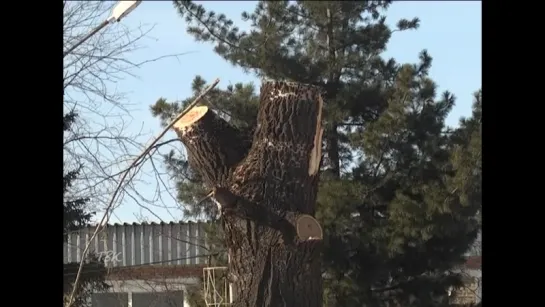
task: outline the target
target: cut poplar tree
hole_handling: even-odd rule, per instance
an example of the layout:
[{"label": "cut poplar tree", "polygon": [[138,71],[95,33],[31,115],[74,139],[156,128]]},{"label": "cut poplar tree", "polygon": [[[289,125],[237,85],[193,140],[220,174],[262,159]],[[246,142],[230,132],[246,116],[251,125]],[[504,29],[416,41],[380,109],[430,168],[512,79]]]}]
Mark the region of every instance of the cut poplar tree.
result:
[{"label": "cut poplar tree", "polygon": [[298,307],[322,307],[322,283],[320,257],[322,242],[322,229],[314,218],[320,163],[323,130],[321,126],[322,108],[321,89],[310,85],[287,82],[268,81],[262,84],[256,129],[251,144],[233,127],[205,106],[196,107],[174,124],[174,129],[185,146],[193,168],[203,176],[205,184],[213,190],[213,198],[221,206],[223,223],[230,260],[229,275],[234,287],[234,306],[257,307],[281,306]]}]

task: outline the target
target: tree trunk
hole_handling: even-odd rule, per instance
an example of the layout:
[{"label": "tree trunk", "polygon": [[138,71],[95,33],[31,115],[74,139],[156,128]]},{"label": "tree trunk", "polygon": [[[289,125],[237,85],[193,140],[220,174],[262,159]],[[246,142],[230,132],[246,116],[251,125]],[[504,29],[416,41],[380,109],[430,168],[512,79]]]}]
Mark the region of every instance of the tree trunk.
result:
[{"label": "tree trunk", "polygon": [[[197,170],[205,177],[209,186],[214,189],[214,199],[221,205],[223,222],[230,259],[229,275],[235,289],[234,307],[303,306],[322,307],[322,284],[320,254],[322,234],[321,228],[314,218],[322,142],[321,114],[322,104],[319,87],[285,82],[264,82],[261,89],[257,126],[249,153],[244,145],[237,144],[237,131],[207,109],[202,115],[191,118],[182,118],[175,128],[198,166]],[[212,129],[212,122],[223,129]]]}]

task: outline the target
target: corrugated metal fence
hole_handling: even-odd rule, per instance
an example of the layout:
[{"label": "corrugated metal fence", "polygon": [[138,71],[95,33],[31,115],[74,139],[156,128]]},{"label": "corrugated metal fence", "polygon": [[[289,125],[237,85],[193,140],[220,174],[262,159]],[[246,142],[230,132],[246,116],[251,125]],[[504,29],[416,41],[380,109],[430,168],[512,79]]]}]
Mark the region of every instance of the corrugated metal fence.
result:
[{"label": "corrugated metal fence", "polygon": [[[158,265],[193,265],[206,263],[207,247],[205,229],[206,222],[171,223],[163,223],[119,224],[109,225],[96,236],[89,249],[109,266]],[[63,251],[64,263],[81,261],[81,257],[84,249],[95,228],[90,226],[81,230],[68,234],[67,242],[65,242]]]}]

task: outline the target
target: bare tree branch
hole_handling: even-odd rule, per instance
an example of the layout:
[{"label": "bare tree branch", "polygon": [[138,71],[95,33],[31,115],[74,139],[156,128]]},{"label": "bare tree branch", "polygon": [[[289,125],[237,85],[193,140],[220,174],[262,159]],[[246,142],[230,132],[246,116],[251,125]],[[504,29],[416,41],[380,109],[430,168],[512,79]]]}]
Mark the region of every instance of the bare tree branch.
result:
[{"label": "bare tree branch", "polygon": [[[176,122],[186,114],[212,89],[219,83],[219,79],[216,79],[213,83],[204,90],[200,95],[195,98],[196,99],[168,125],[164,129],[154,140],[151,144],[147,146],[144,150],[130,165],[128,170],[123,173],[112,195],[101,220],[100,221],[91,237],[89,239],[82,254],[82,260],[86,257],[89,252],[89,247],[99,232],[108,222],[111,211],[125,180],[129,174],[131,169],[135,167],[140,161],[144,159],[158,142]],[[74,300],[75,290],[77,287],[81,272],[84,263],[83,260],[80,264],[74,283],[73,289],[68,301],[69,302],[68,307],[70,307]]]},{"label": "bare tree branch", "polygon": [[[76,169],[80,170],[71,187],[65,194],[65,201],[80,199],[90,199],[87,210],[97,212],[104,211],[104,221],[108,221],[111,215],[115,216],[114,209],[125,199],[135,203],[150,215],[160,219],[153,209],[159,207],[168,210],[162,195],[165,189],[172,198],[172,193],[161,176],[165,176],[165,172],[157,167],[152,159],[159,159],[158,155],[153,155],[163,146],[172,146],[177,139],[155,144],[148,150],[145,145],[149,137],[142,129],[133,129],[131,113],[133,107],[126,94],[119,89],[119,82],[129,78],[138,78],[137,70],[148,64],[171,58],[179,60],[179,56],[190,53],[167,54],[145,59],[131,60],[129,55],[145,47],[145,41],[153,29],[153,25],[130,26],[122,22],[107,26],[65,56],[63,60],[63,105],[65,114],[72,113],[77,115],[69,130],[64,133],[63,145],[64,151],[63,160],[67,170]],[[65,1],[63,3],[63,35],[64,51],[68,50],[99,24],[107,18],[116,2],[112,1]],[[155,178],[156,188],[154,195],[144,195],[137,189],[145,178]],[[81,262],[73,284],[73,290],[77,288],[82,263]],[[67,298],[67,306],[74,304],[74,290]],[[150,170],[148,161],[152,161]],[[144,151],[140,159],[139,154]]]},{"label": "bare tree branch", "polygon": [[[72,187],[67,193],[67,198],[90,198],[89,208],[94,211],[103,211],[116,185],[112,178],[124,172],[122,168],[141,151],[144,143],[150,137],[141,130],[128,129],[132,119],[130,112],[132,107],[125,94],[119,90],[118,83],[127,78],[136,78],[136,70],[148,64],[169,58],[175,58],[188,53],[168,54],[142,60],[134,61],[127,56],[134,52],[143,49],[145,40],[153,29],[153,25],[127,26],[125,22],[109,25],[65,56],[63,66],[63,81],[64,95],[63,102],[65,113],[73,111],[79,116],[64,137],[64,162],[67,169],[82,168]],[[63,42],[66,50],[75,44],[96,26],[107,18],[116,2],[112,1],[64,1],[63,20]],[[154,174],[144,174],[152,178]],[[132,188],[131,184],[123,188]],[[134,180],[141,180],[141,175]]]}]

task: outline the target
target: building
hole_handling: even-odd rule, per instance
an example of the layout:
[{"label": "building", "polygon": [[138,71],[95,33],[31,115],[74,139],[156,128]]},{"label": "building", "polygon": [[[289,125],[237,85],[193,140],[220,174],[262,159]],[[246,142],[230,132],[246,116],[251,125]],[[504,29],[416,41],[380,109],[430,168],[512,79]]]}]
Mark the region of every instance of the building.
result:
[{"label": "building", "polygon": [[[109,293],[97,293],[92,296],[92,307],[178,307],[187,306],[185,295],[188,286],[197,283],[207,262],[208,250],[203,222],[179,223],[148,223],[119,224],[109,225],[91,242],[90,251],[99,257],[106,265],[108,269],[107,280],[111,287]],[[88,227],[69,234],[63,249],[64,263],[77,262],[81,261],[84,248],[95,230],[95,227]]]},{"label": "building", "polygon": [[[91,243],[90,249],[108,268],[107,280],[111,288],[107,293],[95,293],[92,297],[92,307],[188,307],[186,296],[188,286],[198,284],[208,262],[209,254],[204,222],[171,223],[116,224],[107,226]],[[466,284],[463,288],[452,290],[451,302],[456,305],[475,304],[481,302],[481,267],[480,244],[480,234],[473,249],[467,254],[467,262],[457,270],[463,273]],[[92,226],[67,234],[67,241],[63,248],[64,263],[79,262],[87,243],[96,229]]]}]

